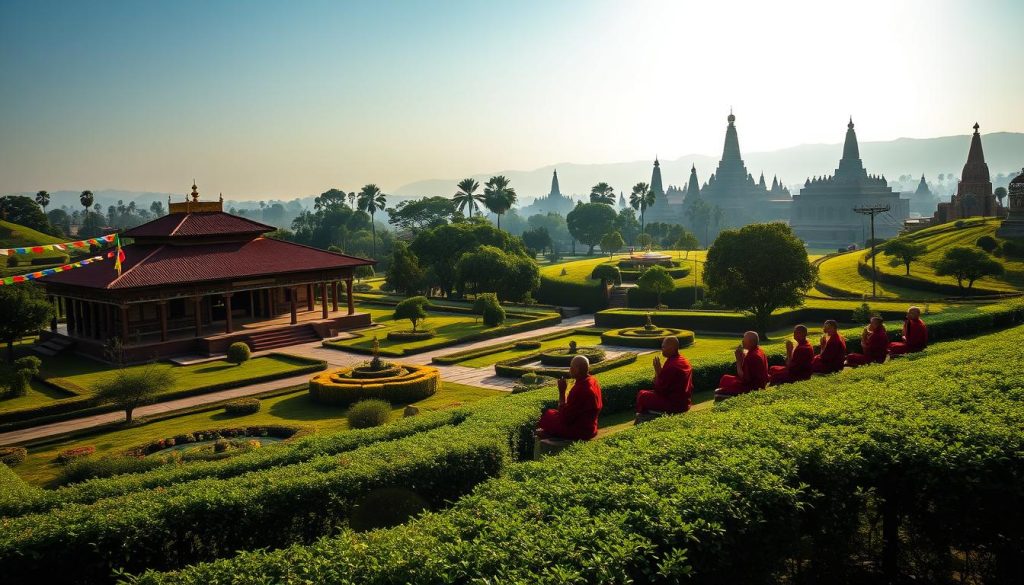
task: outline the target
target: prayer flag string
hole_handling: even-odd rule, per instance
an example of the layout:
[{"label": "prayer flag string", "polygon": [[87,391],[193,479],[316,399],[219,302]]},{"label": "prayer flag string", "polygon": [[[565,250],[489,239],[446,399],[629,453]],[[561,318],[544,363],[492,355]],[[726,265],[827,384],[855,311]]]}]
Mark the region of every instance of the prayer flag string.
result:
[{"label": "prayer flag string", "polygon": [[9,285],[35,280],[42,277],[58,273],[67,271],[110,258],[115,256],[114,250],[107,253],[57,267],[20,275],[12,276],[0,279],[0,286]]},{"label": "prayer flag string", "polygon": [[18,254],[37,254],[49,251],[66,251],[70,249],[85,249],[92,245],[96,245],[101,246],[107,244],[113,243],[118,239],[116,233],[96,238],[91,238],[79,241],[35,246],[10,248],[0,248],[0,256],[8,256]]}]

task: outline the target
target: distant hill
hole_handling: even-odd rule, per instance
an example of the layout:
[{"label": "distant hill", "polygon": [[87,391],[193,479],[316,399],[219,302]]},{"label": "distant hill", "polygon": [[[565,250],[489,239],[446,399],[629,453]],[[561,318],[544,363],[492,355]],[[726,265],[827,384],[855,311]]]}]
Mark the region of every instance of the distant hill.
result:
[{"label": "distant hill", "polygon": [[[940,173],[958,176],[966,159],[970,141],[969,134],[925,139],[902,138],[890,141],[874,142],[859,142],[861,157],[869,173],[885,175],[891,181],[904,174],[914,176],[913,185],[903,183],[902,190],[912,190],[923,173],[931,183]],[[635,161],[621,163],[599,164],[562,163],[528,171],[506,170],[472,176],[483,183],[492,175],[503,174],[510,178],[520,197],[521,206],[534,198],[548,193],[553,169],[557,168],[562,194],[582,196],[588,194],[591,186],[603,180],[627,194],[633,184],[650,179],[653,161]],[[742,153],[748,169],[756,179],[763,170],[768,182],[776,175],[795,193],[808,177],[833,173],[841,156],[843,143],[796,146],[775,151]],[[1018,172],[1024,164],[1024,133],[999,132],[983,135],[984,151],[992,174]],[[717,165],[720,155],[693,154],[673,160],[660,160],[664,185],[684,185],[688,179],[691,165],[696,164],[699,181],[704,183]],[[408,184],[394,190],[395,195],[450,196],[459,178],[420,181]],[[743,146],[743,134],[740,128],[740,145]],[[949,191],[956,181],[949,183]]]},{"label": "distant hill", "polygon": [[43,233],[21,225],[0,219],[0,248],[26,247],[47,244],[61,243],[66,240],[61,238]]},{"label": "distant hill", "polygon": [[[17,254],[12,256],[0,257],[0,277],[4,277],[29,272],[66,261],[66,253],[59,251],[49,251],[38,254]],[[65,242],[64,239],[39,232],[33,229],[11,222],[0,220],[0,248],[10,248],[25,247]]]}]

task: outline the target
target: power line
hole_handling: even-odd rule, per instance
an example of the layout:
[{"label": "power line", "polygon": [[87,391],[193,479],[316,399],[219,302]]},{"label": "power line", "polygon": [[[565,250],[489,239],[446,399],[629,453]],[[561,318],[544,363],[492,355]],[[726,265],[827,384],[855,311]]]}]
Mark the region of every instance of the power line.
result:
[{"label": "power line", "polygon": [[872,270],[872,297],[877,298],[877,278],[875,246],[875,216],[881,213],[887,213],[892,207],[888,204],[883,205],[875,205],[854,207],[853,211],[858,214],[870,216],[871,228],[871,248]]}]

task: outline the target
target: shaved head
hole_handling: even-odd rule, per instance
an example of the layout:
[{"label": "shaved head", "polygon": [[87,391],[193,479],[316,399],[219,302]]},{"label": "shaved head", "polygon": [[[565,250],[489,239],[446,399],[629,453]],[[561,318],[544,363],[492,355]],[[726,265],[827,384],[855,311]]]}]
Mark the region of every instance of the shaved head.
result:
[{"label": "shaved head", "polygon": [[825,321],[823,325],[823,329],[827,332],[833,332],[837,331],[838,327],[838,323],[834,320],[829,319]]},{"label": "shaved head", "polygon": [[587,357],[582,355],[577,355],[570,361],[570,374],[577,379],[585,377],[589,374],[589,361]]},{"label": "shaved head", "polygon": [[663,339],[661,346],[662,354],[666,357],[670,357],[679,351],[679,339],[675,336],[668,336]]},{"label": "shaved head", "polygon": [[911,306],[908,310],[908,316],[912,318],[919,318],[921,313],[921,309],[917,306]]},{"label": "shaved head", "polygon": [[757,332],[753,331],[747,331],[743,337],[743,344],[744,348],[750,350],[758,347],[759,343],[759,336]]},{"label": "shaved head", "polygon": [[799,324],[794,327],[793,334],[794,338],[799,341],[806,339],[808,334],[808,330],[806,326],[802,324]]},{"label": "shaved head", "polygon": [[878,316],[872,316],[870,320],[871,323],[877,326],[882,324],[884,322],[883,321],[882,317]]}]

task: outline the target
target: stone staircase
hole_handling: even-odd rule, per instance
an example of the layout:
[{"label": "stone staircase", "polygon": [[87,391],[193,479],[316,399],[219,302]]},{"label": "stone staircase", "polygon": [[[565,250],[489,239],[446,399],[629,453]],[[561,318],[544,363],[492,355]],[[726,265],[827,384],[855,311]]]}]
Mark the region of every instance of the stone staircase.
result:
[{"label": "stone staircase", "polygon": [[311,325],[299,325],[286,328],[262,332],[255,332],[249,335],[247,341],[252,351],[260,351],[317,341],[321,339]]},{"label": "stone staircase", "polygon": [[628,292],[630,287],[625,287],[617,286],[610,289],[609,298],[609,308],[628,308]]},{"label": "stone staircase", "polygon": [[35,343],[31,346],[31,350],[35,353],[44,356],[50,357],[55,356],[69,349],[74,346],[75,341],[61,336],[56,336],[50,338],[45,341]]}]

